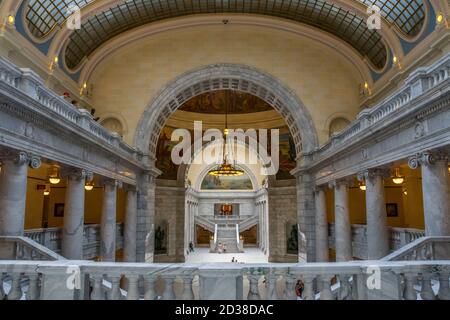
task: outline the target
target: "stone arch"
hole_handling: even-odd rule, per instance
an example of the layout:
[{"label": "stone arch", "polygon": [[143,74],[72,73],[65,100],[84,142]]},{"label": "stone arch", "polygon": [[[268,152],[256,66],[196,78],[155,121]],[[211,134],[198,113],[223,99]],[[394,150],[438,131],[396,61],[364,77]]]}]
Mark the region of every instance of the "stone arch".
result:
[{"label": "stone arch", "polygon": [[341,131],[347,127],[352,122],[345,117],[339,116],[337,117],[335,117],[330,121],[327,130],[328,128],[328,136],[331,137],[332,135],[337,133]]},{"label": "stone arch", "polygon": [[278,111],[286,122],[293,137],[296,148],[297,158],[299,158],[302,152],[309,152],[318,147],[318,141],[317,132],[310,115],[306,107],[293,91],[272,76],[264,72],[245,65],[231,64],[216,64],[202,67],[184,74],[174,80],[161,90],[146,108],[139,121],[134,139],[134,145],[146,155],[151,165],[155,162],[157,145],[161,130],[172,113],[193,97],[206,92],[231,89],[249,93],[262,99]]}]

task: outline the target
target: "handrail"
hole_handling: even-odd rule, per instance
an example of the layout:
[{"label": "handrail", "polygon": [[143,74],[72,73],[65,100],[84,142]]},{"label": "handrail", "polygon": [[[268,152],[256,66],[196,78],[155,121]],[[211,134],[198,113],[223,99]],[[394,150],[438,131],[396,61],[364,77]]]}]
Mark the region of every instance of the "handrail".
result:
[{"label": "handrail", "polygon": [[383,261],[422,260],[450,260],[450,236],[442,237],[428,237],[430,236],[417,239],[394,252],[381,259]]},{"label": "handrail", "polygon": [[0,259],[5,259],[9,260],[12,258],[18,260],[47,260],[51,261],[56,260],[66,260],[65,258],[50,250],[37,242],[26,237],[18,236],[0,236],[0,245],[3,249],[2,254],[7,256],[0,256]]}]

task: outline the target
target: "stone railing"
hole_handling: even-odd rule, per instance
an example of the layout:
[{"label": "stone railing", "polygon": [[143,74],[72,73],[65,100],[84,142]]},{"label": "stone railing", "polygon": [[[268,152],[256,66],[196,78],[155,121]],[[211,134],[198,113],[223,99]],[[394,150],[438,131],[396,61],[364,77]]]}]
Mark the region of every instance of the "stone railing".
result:
[{"label": "stone railing", "polygon": [[20,90],[21,95],[25,94],[40,103],[44,110],[54,117],[55,122],[68,121],[78,126],[80,131],[88,133],[98,138],[105,143],[116,149],[123,154],[137,160],[142,159],[142,153],[136,149],[126,144],[117,133],[111,133],[106,129],[94,120],[89,111],[81,109],[77,109],[76,107],[59,96],[51,90],[44,86],[43,80],[35,73],[29,69],[23,69],[19,68],[3,57],[0,57],[0,82],[8,87]]},{"label": "stone railing", "polygon": [[[445,86],[444,82],[450,84],[450,55],[449,53],[431,66],[424,68],[419,68],[410,74],[406,80],[404,86],[393,94],[369,109],[365,109],[359,113],[356,120],[351,123],[348,127],[332,136],[329,141],[313,152],[311,160],[316,161],[319,159],[327,157],[333,152],[338,150],[342,150],[342,147],[345,143],[354,141],[353,137],[362,135],[366,132],[371,134],[371,128],[378,123],[384,122],[393,115],[404,109],[413,101],[418,97],[439,86]],[[409,113],[409,109],[404,111]]]},{"label": "stone railing", "polygon": [[[7,299],[50,300],[55,299],[80,300],[160,299],[207,300],[214,299],[235,300],[246,299],[251,300],[268,299],[298,300],[294,289],[298,280],[304,283],[303,300],[333,300],[353,299],[357,300],[380,299],[405,300],[428,299],[450,299],[449,279],[450,275],[450,261],[419,261],[385,262],[364,261],[341,263],[275,264],[158,264],[100,263],[80,261],[63,261],[38,263],[31,261],[0,261],[0,293]],[[375,266],[379,272],[381,284],[379,289],[370,287],[367,280]],[[145,284],[141,291],[139,283]]]},{"label": "stone railing", "polygon": [[65,260],[65,259],[42,245],[26,237],[6,236],[0,236],[0,260],[29,260],[33,261],[38,260],[47,260],[51,261],[58,260]]},{"label": "stone railing", "polygon": [[[397,228],[389,227],[390,240],[389,241],[390,248],[390,252],[393,252],[413,241],[420,238],[426,236],[423,230],[407,228]],[[367,259],[368,254],[367,247],[367,236],[366,225],[355,224],[351,226],[352,234],[352,245],[353,257],[361,259]],[[334,223],[330,223],[328,232],[329,236],[329,247],[335,250],[335,227]]]},{"label": "stone railing", "polygon": [[254,226],[259,223],[259,218],[257,215],[253,215],[239,223],[239,227],[241,232],[246,230]]},{"label": "stone railing", "polygon": [[437,260],[450,260],[450,237],[422,237],[406,245],[400,249],[385,257],[381,260],[388,261],[398,261]]},{"label": "stone railing", "polygon": [[[45,228],[41,229],[35,229],[25,230],[24,236],[31,239],[40,244],[57,253],[61,253],[61,248],[62,228]],[[100,225],[96,224],[84,226],[83,241],[83,258],[88,260],[93,259],[99,255],[100,243]],[[118,250],[123,248],[123,224],[119,222],[116,226],[116,249]]]}]

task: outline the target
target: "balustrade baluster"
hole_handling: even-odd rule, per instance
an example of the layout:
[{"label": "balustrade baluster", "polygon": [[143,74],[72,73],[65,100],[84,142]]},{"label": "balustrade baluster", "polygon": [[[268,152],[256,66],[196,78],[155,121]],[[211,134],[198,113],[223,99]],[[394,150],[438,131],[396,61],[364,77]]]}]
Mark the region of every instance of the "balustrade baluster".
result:
[{"label": "balustrade baluster", "polygon": [[448,273],[440,273],[439,276],[439,280],[440,284],[439,289],[438,296],[440,300],[450,300],[450,291],[449,280],[450,274]]},{"label": "balustrade baluster", "polygon": [[105,298],[103,288],[103,275],[101,274],[95,274],[90,277],[94,280],[93,287],[91,294],[91,300],[104,300]]},{"label": "balustrade baluster", "polygon": [[431,279],[432,278],[431,274],[422,274],[421,280],[422,284],[421,292],[420,295],[423,300],[434,300],[436,299],[436,295],[434,293],[433,288],[432,290]]},{"label": "balustrade baluster", "polygon": [[320,300],[335,300],[331,291],[331,287],[330,282],[333,277],[334,276],[327,275],[323,275],[319,277],[319,278],[322,284],[322,289],[320,292]]},{"label": "balustrade baluster", "polygon": [[26,300],[37,300],[39,295],[39,288],[38,283],[39,275],[35,273],[29,273],[31,274],[27,274],[27,276],[29,280],[29,285],[28,290],[26,293]]},{"label": "balustrade baluster", "polygon": [[184,300],[194,300],[194,295],[192,285],[194,276],[192,275],[184,275],[185,276],[182,276],[184,285],[183,292],[181,299]]},{"label": "balustrade baluster", "polygon": [[296,281],[296,277],[292,275],[286,275],[285,279],[286,281],[286,286],[285,299],[288,300],[297,300],[297,297],[295,289]]},{"label": "balustrade baluster", "polygon": [[346,275],[340,275],[339,278],[340,284],[338,298],[340,300],[351,300],[353,299],[352,292],[352,287],[350,281],[350,276]]},{"label": "balustrade baluster", "polygon": [[277,276],[271,273],[269,273],[265,275],[266,283],[266,299],[269,300],[276,300],[279,298],[278,295],[276,286]]},{"label": "balustrade baluster", "polygon": [[165,283],[165,287],[162,299],[165,300],[174,300],[175,298],[174,285],[174,281],[176,277],[177,276],[171,275],[163,275],[162,278],[163,278]]},{"label": "balustrade baluster", "polygon": [[404,276],[405,285],[404,294],[404,299],[409,300],[417,300],[417,294],[414,285],[416,281],[417,277],[417,275],[413,273],[405,273]]},{"label": "balustrade baluster", "polygon": [[121,293],[120,288],[120,284],[121,276],[113,275],[115,276],[107,276],[107,281],[108,279],[111,284],[111,289],[109,294],[108,297],[109,300],[120,300],[122,296]]},{"label": "balustrade baluster", "polygon": [[10,291],[7,296],[8,300],[20,300],[22,296],[22,291],[20,282],[21,278],[21,273],[13,273],[11,276],[12,282]]},{"label": "balustrade baluster", "polygon": [[127,278],[128,282],[127,295],[127,300],[138,300],[139,298],[139,275],[128,275]]},{"label": "balustrade baluster", "polygon": [[303,300],[315,300],[314,285],[314,280],[316,276],[314,275],[304,275],[302,278],[302,280],[304,284],[304,288],[302,298],[303,296]]},{"label": "balustrade baluster", "polygon": [[145,290],[144,299],[147,300],[154,300],[155,298],[155,277],[153,276],[147,275],[149,276],[144,276],[144,280]]},{"label": "balustrade baluster", "polygon": [[258,283],[260,276],[261,275],[255,274],[249,274],[247,275],[249,282],[249,290],[247,298],[247,300],[260,300],[260,296],[258,287]]},{"label": "balustrade baluster", "polygon": [[4,279],[5,275],[4,273],[0,273],[0,300],[3,300],[6,294],[5,295],[4,288]]}]

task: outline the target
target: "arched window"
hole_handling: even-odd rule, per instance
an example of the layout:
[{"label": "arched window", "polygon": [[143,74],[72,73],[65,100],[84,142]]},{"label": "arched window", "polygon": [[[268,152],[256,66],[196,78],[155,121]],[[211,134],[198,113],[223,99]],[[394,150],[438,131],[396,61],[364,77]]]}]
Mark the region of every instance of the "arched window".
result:
[{"label": "arched window", "polygon": [[339,132],[346,128],[350,123],[350,121],[342,117],[339,117],[332,120],[329,126],[329,137],[330,137],[334,134]]}]

